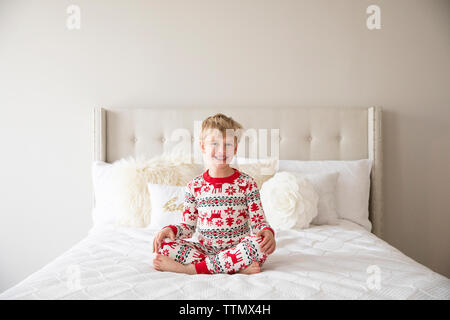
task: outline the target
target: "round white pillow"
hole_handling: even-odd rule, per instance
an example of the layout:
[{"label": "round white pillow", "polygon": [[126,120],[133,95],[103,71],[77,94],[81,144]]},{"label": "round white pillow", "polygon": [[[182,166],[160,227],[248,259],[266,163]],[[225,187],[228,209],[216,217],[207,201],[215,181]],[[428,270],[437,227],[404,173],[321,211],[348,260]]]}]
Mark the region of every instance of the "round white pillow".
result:
[{"label": "round white pillow", "polygon": [[274,229],[281,230],[296,228],[303,229],[309,227],[310,223],[317,215],[317,206],[319,197],[310,181],[305,178],[298,178],[293,174],[286,172],[278,172],[270,179],[263,184],[260,191],[261,200],[265,214],[269,223]]}]

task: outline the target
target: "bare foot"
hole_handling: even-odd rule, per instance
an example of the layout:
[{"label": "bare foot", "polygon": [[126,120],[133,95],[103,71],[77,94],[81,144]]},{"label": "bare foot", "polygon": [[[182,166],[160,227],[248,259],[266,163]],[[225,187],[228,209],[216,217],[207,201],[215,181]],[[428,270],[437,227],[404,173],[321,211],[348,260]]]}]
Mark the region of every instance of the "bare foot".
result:
[{"label": "bare foot", "polygon": [[247,274],[253,274],[261,272],[261,268],[259,262],[255,261],[254,262],[245,268],[240,270],[238,273]]},{"label": "bare foot", "polygon": [[182,264],[166,256],[159,254],[158,253],[153,261],[154,266],[157,271],[166,271],[180,273],[192,274],[196,274],[195,266],[193,264],[185,265]]}]

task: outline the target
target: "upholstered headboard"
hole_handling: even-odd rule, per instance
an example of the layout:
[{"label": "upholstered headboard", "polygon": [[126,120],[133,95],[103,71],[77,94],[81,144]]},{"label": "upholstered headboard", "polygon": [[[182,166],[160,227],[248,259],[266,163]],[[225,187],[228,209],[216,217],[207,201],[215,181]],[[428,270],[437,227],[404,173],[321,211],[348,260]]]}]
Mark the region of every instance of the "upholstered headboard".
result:
[{"label": "upholstered headboard", "polygon": [[[372,159],[371,188],[369,203],[369,217],[372,223],[372,232],[381,238],[382,232],[382,147],[381,128],[381,107],[361,108],[314,108],[153,108],[137,109],[93,108],[93,148],[94,160],[111,162],[127,156],[151,156],[159,154],[178,143],[174,138],[184,134],[190,135],[193,150],[198,127],[202,120],[211,115],[220,112],[232,117],[251,133],[256,134],[258,142],[252,140],[253,135],[249,133],[244,149],[238,149],[238,156],[252,156],[254,151],[263,149],[260,147],[252,148],[261,142],[271,156],[271,150],[279,150],[278,159],[293,160],[343,160]],[[267,139],[260,139],[266,135]],[[259,129],[268,129],[260,132]]]}]

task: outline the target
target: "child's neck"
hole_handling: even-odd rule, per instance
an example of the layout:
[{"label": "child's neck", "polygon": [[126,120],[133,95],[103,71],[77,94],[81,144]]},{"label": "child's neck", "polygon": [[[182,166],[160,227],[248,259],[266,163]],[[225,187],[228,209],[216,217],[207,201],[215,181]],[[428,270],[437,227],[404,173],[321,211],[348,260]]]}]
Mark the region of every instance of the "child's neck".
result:
[{"label": "child's neck", "polygon": [[221,168],[216,168],[214,167],[208,168],[209,170],[208,172],[210,177],[216,178],[220,178],[227,177],[233,175],[234,171],[234,170],[232,167],[228,166]]}]

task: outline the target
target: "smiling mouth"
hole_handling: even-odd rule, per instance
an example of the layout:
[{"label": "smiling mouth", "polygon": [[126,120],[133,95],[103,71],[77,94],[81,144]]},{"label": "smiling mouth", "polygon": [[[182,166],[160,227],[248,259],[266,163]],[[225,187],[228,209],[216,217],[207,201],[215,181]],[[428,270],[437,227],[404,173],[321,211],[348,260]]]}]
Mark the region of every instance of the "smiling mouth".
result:
[{"label": "smiling mouth", "polygon": [[214,157],[214,159],[221,161],[228,159],[226,158],[228,157],[219,157],[221,158],[217,157]]}]

